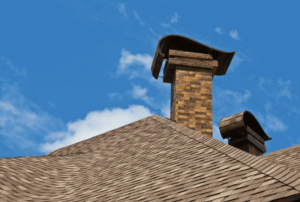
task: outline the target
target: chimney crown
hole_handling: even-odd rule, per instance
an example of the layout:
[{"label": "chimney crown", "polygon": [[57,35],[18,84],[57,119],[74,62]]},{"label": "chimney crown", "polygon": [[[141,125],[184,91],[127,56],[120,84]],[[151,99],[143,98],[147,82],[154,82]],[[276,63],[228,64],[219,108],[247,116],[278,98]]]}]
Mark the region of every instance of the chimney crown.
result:
[{"label": "chimney crown", "polygon": [[228,68],[235,53],[236,52],[227,52],[220,50],[214,48],[201,43],[190,38],[179,35],[168,35],[163,37],[159,40],[158,44],[153,61],[151,69],[153,76],[157,79],[164,59],[168,59],[169,55],[169,51],[170,49],[174,50],[191,52],[208,54],[212,55],[213,59],[218,61],[218,67],[215,72],[215,75],[225,75]]}]

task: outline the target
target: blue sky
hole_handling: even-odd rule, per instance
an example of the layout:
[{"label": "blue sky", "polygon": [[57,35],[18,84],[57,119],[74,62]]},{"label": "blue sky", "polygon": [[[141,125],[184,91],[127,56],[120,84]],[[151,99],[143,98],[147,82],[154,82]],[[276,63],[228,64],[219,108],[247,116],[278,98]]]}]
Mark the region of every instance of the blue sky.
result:
[{"label": "blue sky", "polygon": [[299,70],[298,60],[300,43],[299,14],[298,10],[300,3],[296,1],[249,2],[233,1],[168,1],[164,0],[146,1],[92,1],[84,0],[23,1],[0,1],[0,86],[0,157],[34,156],[43,155],[54,150],[97,135],[153,114],[169,117],[170,97],[170,84],[163,83],[161,78],[155,81],[150,72],[150,68],[158,40],[163,36],[170,34],[180,34],[225,51],[237,51],[226,75],[213,77],[213,108],[214,138],[220,139],[218,127],[221,118],[246,110],[253,112],[267,133],[273,140],[267,142],[267,153],[300,144],[300,134],[298,130],[300,113]]}]

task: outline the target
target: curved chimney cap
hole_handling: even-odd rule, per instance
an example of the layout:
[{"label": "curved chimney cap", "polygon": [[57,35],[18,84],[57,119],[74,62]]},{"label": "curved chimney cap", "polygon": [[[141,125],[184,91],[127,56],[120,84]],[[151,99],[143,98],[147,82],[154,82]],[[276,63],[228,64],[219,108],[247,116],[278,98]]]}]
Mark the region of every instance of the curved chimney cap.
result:
[{"label": "curved chimney cap", "polygon": [[228,68],[235,53],[236,52],[228,52],[222,51],[206,45],[184,36],[178,35],[168,35],[163,37],[159,40],[158,44],[153,61],[151,69],[153,75],[157,80],[162,64],[163,60],[168,58],[169,49],[192,52],[211,54],[214,60],[218,60],[219,67],[216,71],[215,75],[224,75]]},{"label": "curved chimney cap", "polygon": [[263,129],[253,114],[248,111],[244,111],[237,114],[221,119],[220,122],[219,126],[220,128],[220,132],[223,138],[233,138],[239,136],[248,132],[249,134],[253,133],[253,131],[266,141],[271,139],[264,131]]}]

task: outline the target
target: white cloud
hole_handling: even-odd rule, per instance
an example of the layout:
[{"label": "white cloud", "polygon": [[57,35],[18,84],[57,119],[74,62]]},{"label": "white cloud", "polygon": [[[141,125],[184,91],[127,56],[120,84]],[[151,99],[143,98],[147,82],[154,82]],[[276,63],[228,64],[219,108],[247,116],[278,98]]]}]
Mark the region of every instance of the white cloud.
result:
[{"label": "white cloud", "polygon": [[278,86],[278,88],[275,93],[276,99],[280,98],[281,97],[286,97],[290,99],[291,99],[291,89],[290,82],[289,80],[285,82],[280,79],[277,80]]},{"label": "white cloud", "polygon": [[[149,29],[153,34],[159,38],[163,37],[162,36],[153,31],[150,27]],[[156,43],[157,43],[157,42],[156,41]],[[156,45],[156,44],[155,43],[155,45]]]},{"label": "white cloud", "polygon": [[269,101],[267,101],[264,106],[265,110],[268,111],[272,108],[272,103]]},{"label": "white cloud", "polygon": [[2,56],[0,59],[2,60],[0,61],[3,61],[11,70],[15,72],[15,75],[19,76],[23,76],[23,77],[27,76],[27,73],[25,69],[20,70],[13,65],[10,59]]},{"label": "white cloud", "polygon": [[123,95],[122,95],[118,93],[114,92],[115,93],[108,93],[108,95],[110,99],[110,100],[119,99],[117,100],[122,100],[123,99]]},{"label": "white cloud", "polygon": [[218,96],[220,98],[222,98],[227,101],[234,103],[240,104],[244,102],[244,103],[248,101],[247,100],[251,97],[251,94],[249,90],[245,90],[245,92],[246,93],[242,94],[238,92],[234,92],[229,90],[222,90],[224,91],[219,91]]},{"label": "white cloud", "polygon": [[171,24],[173,23],[177,23],[180,17],[176,11],[171,17],[170,21],[169,21],[166,23],[160,23],[161,26],[167,28],[171,28]]},{"label": "white cloud", "polygon": [[143,88],[139,85],[133,85],[132,94],[135,99],[139,99],[144,101],[145,102],[149,105],[155,108],[156,108],[155,104],[153,100],[153,98],[149,97],[147,94],[148,90],[147,88]]},{"label": "white cloud", "polygon": [[292,112],[298,114],[300,114],[300,108],[298,107],[293,106],[286,104],[285,104],[290,110]]},{"label": "white cloud", "polygon": [[46,152],[50,152],[57,149],[76,143],[117,128],[141,119],[152,115],[149,109],[143,106],[137,105],[133,105],[125,109],[119,108],[109,109],[105,109],[101,111],[93,111],[88,113],[84,119],[76,120],[77,121],[67,123],[66,126],[67,129],[64,131],[60,131],[54,132],[49,135],[47,139],[52,141],[45,143],[40,146],[41,151]]},{"label": "white cloud", "polygon": [[176,11],[171,17],[170,23],[177,23],[179,18],[180,18],[180,17]]},{"label": "white cloud", "polygon": [[241,63],[242,62],[245,60],[237,54],[233,57],[231,64],[230,65],[230,66],[229,70],[232,71],[234,71]]},{"label": "white cloud", "polygon": [[239,67],[242,62],[247,61],[251,61],[251,59],[241,52],[239,52],[235,53],[235,54],[230,65],[229,70],[229,71],[233,71],[238,67]]},{"label": "white cloud", "polygon": [[265,82],[265,80],[262,76],[260,79],[259,77],[259,85],[258,85],[261,90],[265,89],[264,88],[263,86]]},{"label": "white cloud", "polygon": [[[147,78],[151,75],[150,71],[152,63],[153,58],[148,54],[131,54],[130,52],[123,49],[121,52],[121,57],[119,61],[119,64],[117,72],[118,74],[122,74],[123,73],[128,74],[130,79],[138,77]],[[143,66],[143,69],[139,68]]]},{"label": "white cloud", "polygon": [[121,14],[127,19],[128,19],[127,13],[126,10],[126,3],[119,3],[119,5],[118,9]]},{"label": "white cloud", "polygon": [[139,15],[135,12],[134,13],[133,11],[134,15],[138,21],[139,21],[141,25],[145,25],[145,23],[140,19]]},{"label": "white cloud", "polygon": [[19,92],[17,86],[7,85],[9,84],[4,84],[1,88],[2,96],[0,99],[0,139],[6,137],[11,144],[11,145],[15,145],[20,148],[34,147],[36,143],[36,140],[40,138],[45,134],[54,129],[55,130],[61,126],[61,121],[54,117],[43,111],[31,101],[23,97]]},{"label": "white cloud", "polygon": [[292,89],[290,80],[284,81],[281,80],[283,79],[278,79],[277,81],[277,85],[272,83],[272,80],[261,77],[260,79],[259,77],[259,83],[258,85],[261,90],[265,91],[268,96],[276,97],[275,98],[276,100],[280,98],[281,97],[285,97],[289,99],[293,98],[292,97]]},{"label": "white cloud", "polygon": [[259,116],[260,118],[261,123],[265,126],[266,131],[281,132],[285,131],[288,127],[286,124],[284,124],[282,120],[275,116],[271,114],[267,114],[264,116]]},{"label": "white cloud", "polygon": [[171,26],[171,24],[165,23],[160,23],[161,26],[166,28],[170,28]]},{"label": "white cloud", "polygon": [[222,29],[221,27],[216,27],[215,30],[218,34],[223,34]]},{"label": "white cloud", "polygon": [[147,93],[148,89],[146,88],[141,88],[140,85],[133,85],[133,91],[132,89],[133,96],[134,98],[139,99],[144,99],[142,98],[147,97]]},{"label": "white cloud", "polygon": [[237,40],[241,40],[239,37],[237,30],[231,30],[229,34],[233,39]]},{"label": "white cloud", "polygon": [[10,103],[0,101],[0,110],[7,112],[9,112],[13,114],[18,114],[18,113],[14,106]]}]

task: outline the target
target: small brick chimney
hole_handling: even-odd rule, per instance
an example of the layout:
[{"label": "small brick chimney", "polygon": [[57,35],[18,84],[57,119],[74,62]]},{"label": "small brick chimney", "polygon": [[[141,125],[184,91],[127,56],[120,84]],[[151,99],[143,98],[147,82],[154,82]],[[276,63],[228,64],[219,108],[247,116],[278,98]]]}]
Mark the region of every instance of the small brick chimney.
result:
[{"label": "small brick chimney", "polygon": [[237,114],[221,119],[219,125],[221,134],[224,139],[226,138],[229,139],[228,144],[247,152],[257,156],[263,155],[266,151],[265,141],[271,140],[271,138],[266,134],[257,120],[249,111],[244,111]]},{"label": "small brick chimney", "polygon": [[212,80],[215,75],[224,75],[226,72],[235,52],[226,52],[218,50],[183,36],[173,35],[169,35],[164,37],[159,41],[151,69],[153,75],[157,80],[164,58],[166,61],[164,71],[163,81],[167,83],[171,83],[171,113],[170,118],[174,121],[197,131],[210,137],[212,137],[212,117]]}]

